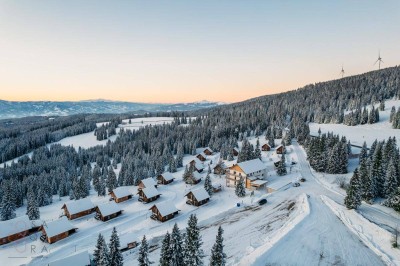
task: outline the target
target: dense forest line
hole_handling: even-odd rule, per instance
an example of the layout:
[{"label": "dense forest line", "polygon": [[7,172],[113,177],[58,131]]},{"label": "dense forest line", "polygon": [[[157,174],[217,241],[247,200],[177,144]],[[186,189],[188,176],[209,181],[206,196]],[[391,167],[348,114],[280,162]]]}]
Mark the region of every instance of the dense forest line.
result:
[{"label": "dense forest line", "polygon": [[[296,137],[300,144],[304,144],[309,137],[308,122],[334,123],[348,110],[360,109],[364,106],[400,96],[400,67],[393,67],[356,76],[306,86],[294,91],[255,98],[239,103],[187,113],[171,113],[149,114],[155,116],[171,116],[175,118],[172,124],[148,126],[135,131],[121,129],[115,141],[108,141],[106,145],[76,151],[72,148],[55,145],[51,147],[42,147],[47,143],[57,140],[70,134],[93,130],[93,122],[107,122],[106,118],[89,120],[87,116],[66,117],[64,122],[56,122],[55,126],[48,125],[30,130],[20,130],[12,133],[5,133],[0,141],[1,161],[11,159],[39,147],[33,153],[32,159],[26,156],[0,171],[1,184],[0,192],[2,219],[10,219],[16,207],[22,206],[24,200],[28,199],[27,194],[37,196],[30,205],[42,205],[51,204],[52,195],[67,196],[74,198],[84,197],[88,192],[88,183],[93,182],[94,176],[99,183],[98,190],[99,195],[103,194],[104,186],[127,185],[137,184],[141,179],[158,174],[168,169],[173,171],[182,166],[182,154],[195,154],[196,148],[209,146],[216,151],[221,151],[223,158],[228,158],[239,140],[245,140],[249,136],[266,137],[270,142],[275,138],[280,138],[284,136]],[[121,169],[116,183],[107,179],[113,178],[112,169],[121,162]],[[343,153],[347,144],[344,140],[332,142],[337,151]],[[134,117],[127,114],[107,116],[108,121]],[[339,167],[334,166],[322,169],[340,169],[335,171],[346,171],[343,161]],[[109,136],[105,127],[100,130],[102,139]],[[250,153],[241,155],[250,158],[256,156]],[[76,119],[75,124],[70,124],[68,119]],[[97,167],[92,167],[91,163],[96,163]],[[285,137],[284,143],[291,140]],[[195,115],[195,119],[187,119]],[[32,191],[28,193],[30,186]]]}]

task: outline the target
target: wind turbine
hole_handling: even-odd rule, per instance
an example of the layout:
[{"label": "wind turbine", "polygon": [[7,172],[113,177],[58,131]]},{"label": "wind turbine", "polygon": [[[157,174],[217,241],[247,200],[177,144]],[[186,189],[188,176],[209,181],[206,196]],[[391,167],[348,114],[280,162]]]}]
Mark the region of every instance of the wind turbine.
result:
[{"label": "wind turbine", "polygon": [[342,63],[342,68],[340,73],[343,79],[345,72],[343,68],[343,65]]},{"label": "wind turbine", "polygon": [[381,63],[384,63],[380,55],[380,51],[379,50],[378,58],[376,62],[375,61],[374,65],[379,62],[378,67],[379,65],[379,71],[380,69]]}]

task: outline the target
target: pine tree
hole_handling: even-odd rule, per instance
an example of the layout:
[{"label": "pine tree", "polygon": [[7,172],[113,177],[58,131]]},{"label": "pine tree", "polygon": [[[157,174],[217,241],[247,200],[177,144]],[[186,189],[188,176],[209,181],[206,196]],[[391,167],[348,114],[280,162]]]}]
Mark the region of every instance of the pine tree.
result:
[{"label": "pine tree", "polygon": [[184,266],[199,266],[203,265],[202,258],[204,257],[203,252],[201,248],[202,242],[200,233],[200,229],[198,228],[196,215],[191,214],[189,218],[188,225],[186,229],[185,245],[184,250]]},{"label": "pine tree", "polygon": [[100,176],[99,183],[99,187],[98,196],[105,196],[106,194],[106,184],[105,180],[103,176]]},{"label": "pine tree", "polygon": [[207,174],[206,179],[205,177],[204,187],[206,191],[207,191],[210,196],[212,196],[213,192],[213,188],[210,176],[210,174]]},{"label": "pine tree", "polygon": [[392,158],[389,162],[388,169],[386,173],[386,176],[384,186],[384,193],[386,197],[389,197],[396,192],[398,186],[398,182],[395,163],[393,159]]},{"label": "pine tree", "polygon": [[237,182],[236,183],[235,190],[235,194],[239,197],[245,197],[246,193],[245,189],[244,182],[243,178],[239,178],[241,179]]},{"label": "pine tree", "polygon": [[221,226],[219,226],[218,230],[218,234],[217,234],[215,243],[212,248],[211,253],[210,263],[209,266],[225,266],[226,262],[226,255],[223,250],[224,245],[223,244],[223,238],[222,233],[223,235],[223,230]]},{"label": "pine tree", "polygon": [[372,189],[372,182],[371,177],[369,173],[369,168],[370,160],[369,158],[366,160],[361,160],[359,168],[359,175],[361,182],[362,187],[361,188],[361,198],[365,201],[370,203],[371,201],[374,197]]},{"label": "pine tree", "polygon": [[277,170],[277,174],[280,176],[286,175],[287,173],[285,160],[285,156],[283,155],[282,154],[281,159],[278,164]]},{"label": "pine tree", "polygon": [[114,226],[111,236],[109,246],[109,253],[110,265],[115,266],[122,266],[123,264],[123,258],[120,249],[120,241],[115,227]]},{"label": "pine tree", "polygon": [[104,246],[106,246],[106,243],[104,238],[102,234],[99,234],[97,239],[97,243],[95,248],[93,256],[93,260],[96,266],[97,265],[98,265],[100,261],[101,256],[101,252],[102,252]]},{"label": "pine tree", "polygon": [[105,242],[103,243],[101,250],[100,248],[99,258],[97,262],[97,266],[107,266],[111,265],[110,262],[110,260],[108,248]]},{"label": "pine tree", "polygon": [[360,178],[358,174],[358,170],[356,168],[355,170],[352,177],[350,181],[349,187],[347,190],[347,195],[344,200],[344,203],[348,209],[357,209],[361,204],[361,183]]},{"label": "pine tree", "polygon": [[395,193],[392,194],[387,200],[383,202],[383,205],[393,208],[395,211],[400,212],[400,187],[398,187],[395,192]]},{"label": "pine tree", "polygon": [[171,255],[170,266],[180,266],[184,265],[184,261],[182,249],[182,237],[178,226],[175,222],[175,224],[172,231],[170,241],[170,249]]},{"label": "pine tree", "polygon": [[139,266],[149,266],[151,263],[148,257],[149,250],[147,249],[149,248],[148,245],[146,238],[146,236],[143,236],[143,239],[142,239],[139,251],[139,256],[138,258]]},{"label": "pine tree", "polygon": [[171,250],[171,246],[170,239],[171,237],[168,231],[167,232],[162,242],[162,244],[160,258],[159,265],[162,266],[169,266],[171,262],[171,256],[172,258]]},{"label": "pine tree", "polygon": [[108,192],[112,192],[118,185],[117,178],[113,168],[110,165],[108,173],[107,182]]},{"label": "pine tree", "polygon": [[40,214],[38,205],[34,194],[32,190],[33,189],[29,189],[27,197],[27,210],[26,214],[27,214],[30,220],[36,220],[40,219]]},{"label": "pine tree", "polygon": [[15,211],[16,209],[15,200],[14,202],[13,197],[11,189],[6,183],[8,181],[3,181],[3,186],[4,188],[1,202],[0,207],[0,212],[1,210],[0,217],[2,221],[4,221],[12,219],[16,217]]}]

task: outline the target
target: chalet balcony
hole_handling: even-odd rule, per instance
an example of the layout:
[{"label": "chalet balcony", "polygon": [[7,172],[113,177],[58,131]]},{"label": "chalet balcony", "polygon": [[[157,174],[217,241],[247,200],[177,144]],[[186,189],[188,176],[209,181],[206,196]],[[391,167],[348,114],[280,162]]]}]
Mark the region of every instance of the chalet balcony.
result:
[{"label": "chalet balcony", "polygon": [[150,217],[150,218],[154,220],[159,221],[158,216],[157,215],[153,213]]}]

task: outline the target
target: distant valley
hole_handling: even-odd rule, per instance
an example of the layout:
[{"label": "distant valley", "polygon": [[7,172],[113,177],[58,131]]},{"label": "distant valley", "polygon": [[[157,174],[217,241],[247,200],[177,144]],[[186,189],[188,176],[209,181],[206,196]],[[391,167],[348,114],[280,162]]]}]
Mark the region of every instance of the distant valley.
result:
[{"label": "distant valley", "polygon": [[17,118],[29,116],[64,116],[82,113],[114,113],[137,112],[137,113],[152,112],[188,111],[212,107],[225,104],[224,103],[216,102],[203,101],[188,103],[165,104],[128,102],[103,100],[73,101],[65,101],[61,102],[49,101],[27,101],[25,102],[9,101],[0,100],[0,119]]}]

